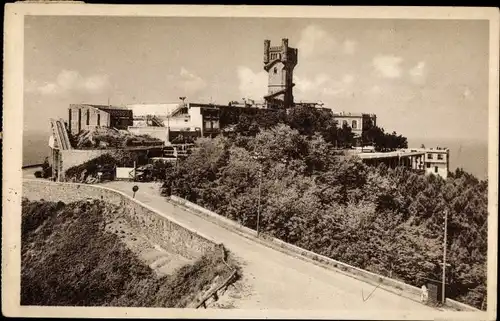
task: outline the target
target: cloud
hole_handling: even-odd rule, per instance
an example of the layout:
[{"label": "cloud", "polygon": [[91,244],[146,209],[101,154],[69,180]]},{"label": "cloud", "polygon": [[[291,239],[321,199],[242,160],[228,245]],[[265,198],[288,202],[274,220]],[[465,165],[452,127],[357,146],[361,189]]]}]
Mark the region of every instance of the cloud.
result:
[{"label": "cloud", "polygon": [[410,69],[409,73],[412,80],[416,83],[421,84],[425,81],[426,73],[426,64],[424,61],[420,61],[420,62],[411,69]]},{"label": "cloud", "polygon": [[310,25],[302,30],[300,39],[297,44],[299,51],[300,56],[307,58],[321,56],[329,54],[333,54],[336,46],[336,42],[334,38],[328,34],[325,30],[315,25]]},{"label": "cloud", "polygon": [[192,94],[196,93],[204,89],[207,85],[205,81],[200,77],[192,73],[183,67],[182,66],[180,73],[181,80],[180,81],[181,85],[186,92]]},{"label": "cloud", "polygon": [[400,65],[403,60],[401,57],[394,56],[390,55],[386,56],[380,55],[373,58],[373,64],[376,70],[381,77],[393,79],[401,77],[401,73],[402,73]]},{"label": "cloud", "polygon": [[77,92],[100,93],[110,86],[109,77],[106,75],[93,75],[86,77],[82,76],[79,72],[72,70],[62,70],[57,76],[55,81],[51,82],[40,83],[32,80],[27,82],[25,85],[25,91],[29,93],[34,93],[44,95],[58,95],[73,92]]},{"label": "cloud", "polygon": [[344,41],[342,45],[344,53],[350,55],[354,54],[355,50],[356,52],[357,42],[352,40],[347,39],[347,40]]},{"label": "cloud", "polygon": [[327,97],[336,96],[349,96],[353,94],[353,85],[355,80],[354,76],[350,74],[346,74],[339,80],[335,79],[324,73],[316,75],[314,78],[300,77],[296,76],[294,80],[296,87],[297,96],[305,100],[316,101]]},{"label": "cloud", "polygon": [[267,94],[268,76],[266,72],[262,71],[255,73],[250,68],[243,66],[239,66],[237,69],[237,74],[239,81],[239,87],[240,93],[244,98],[248,98],[256,100],[262,100],[264,95]]}]

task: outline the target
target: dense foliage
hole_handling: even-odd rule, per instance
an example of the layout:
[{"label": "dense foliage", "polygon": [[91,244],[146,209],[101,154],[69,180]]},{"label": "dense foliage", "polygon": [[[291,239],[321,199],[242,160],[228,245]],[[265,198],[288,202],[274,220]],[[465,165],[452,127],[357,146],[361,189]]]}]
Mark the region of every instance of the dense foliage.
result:
[{"label": "dense foliage", "polygon": [[479,180],[461,170],[451,173],[447,180],[433,176],[422,176],[404,168],[390,169],[383,166],[377,168],[367,167],[355,157],[337,157],[335,148],[326,140],[323,129],[298,117],[303,122],[300,131],[283,124],[259,131],[253,136],[239,135],[198,140],[196,150],[167,176],[166,190],[255,229],[259,196],[259,171],[262,171],[260,200],[261,208],[260,230],[285,241],[329,257],[418,286],[426,283],[428,279],[440,280],[442,255],[444,211],[448,211],[449,286],[447,296],[478,307],[484,307],[486,295],[487,213],[487,182]]},{"label": "dense foliage", "polygon": [[90,130],[83,130],[74,136],[69,133],[71,142],[73,147],[79,149],[107,149],[144,146],[160,146],[164,144],[162,140],[146,135],[137,135],[126,131],[103,127],[97,127]]},{"label": "dense foliage", "polygon": [[100,200],[92,203],[82,202],[67,204],[62,203],[34,202],[24,199],[22,203],[22,237],[21,300],[21,305],[80,306],[172,307],[182,308],[194,301],[202,290],[209,286],[216,276],[226,278],[231,272],[223,261],[221,253],[210,252],[192,264],[181,267],[174,274],[159,278],[149,267],[142,262],[122,243],[117,235],[105,231],[104,213],[115,210]]},{"label": "dense foliage", "polygon": [[362,137],[355,137],[350,126],[343,124],[341,127],[334,118],[331,110],[314,108],[305,106],[296,106],[286,112],[282,110],[273,110],[250,108],[226,108],[221,110],[220,118],[221,128],[226,129],[231,129],[232,136],[236,134],[247,136],[255,136],[262,130],[269,129],[281,123],[288,125],[290,128],[295,129],[302,135],[311,136],[317,133],[322,136],[325,141],[337,148],[348,148],[358,145],[373,145],[377,151],[381,151],[394,150],[398,148],[407,148],[407,139],[395,132],[390,134],[385,133],[384,129],[373,125],[370,120],[364,125],[371,129],[364,132]]},{"label": "dense foliage", "polygon": [[374,126],[363,132],[362,139],[365,144],[370,144],[374,145],[377,151],[392,151],[401,148],[408,148],[407,138],[397,134],[395,131],[390,134],[386,133],[383,128],[381,128]]}]

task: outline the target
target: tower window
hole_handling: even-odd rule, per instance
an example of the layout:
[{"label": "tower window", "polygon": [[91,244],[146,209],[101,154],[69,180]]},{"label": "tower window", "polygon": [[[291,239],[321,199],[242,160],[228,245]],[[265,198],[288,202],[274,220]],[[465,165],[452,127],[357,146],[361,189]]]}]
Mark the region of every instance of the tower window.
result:
[{"label": "tower window", "polygon": [[277,67],[274,67],[273,72],[274,70],[274,74],[277,74]]}]

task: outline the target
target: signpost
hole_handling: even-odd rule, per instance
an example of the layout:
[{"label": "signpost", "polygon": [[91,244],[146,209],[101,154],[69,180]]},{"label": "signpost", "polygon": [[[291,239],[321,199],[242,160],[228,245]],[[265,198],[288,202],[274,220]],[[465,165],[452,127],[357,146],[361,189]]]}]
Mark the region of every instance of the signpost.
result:
[{"label": "signpost", "polygon": [[133,198],[135,198],[135,195],[136,193],[139,189],[140,188],[136,185],[135,184],[132,188],[133,194]]}]

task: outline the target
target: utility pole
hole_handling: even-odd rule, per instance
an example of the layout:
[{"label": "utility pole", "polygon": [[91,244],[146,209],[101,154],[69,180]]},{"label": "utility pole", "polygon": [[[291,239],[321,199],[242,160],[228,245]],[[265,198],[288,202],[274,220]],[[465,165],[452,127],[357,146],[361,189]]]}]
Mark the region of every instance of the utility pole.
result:
[{"label": "utility pole", "polygon": [[445,287],[446,281],[445,283],[446,271],[446,260],[447,240],[447,216],[448,212],[446,208],[445,210],[444,231],[444,237],[443,244],[444,242],[443,249],[443,255],[442,282],[442,300],[443,306],[445,303],[445,299],[446,301],[445,294]]},{"label": "utility pole", "polygon": [[262,173],[262,168],[260,164],[259,166],[259,170],[258,174],[259,178],[258,199],[258,205],[257,220],[257,224],[256,229],[257,233],[257,237],[259,237],[259,229],[260,217],[261,191]]},{"label": "utility pole", "polygon": [[261,202],[261,194],[262,174],[262,167],[263,167],[262,163],[260,163],[265,157],[260,155],[257,153],[253,153],[252,157],[258,161],[259,162],[258,175],[259,182],[258,193],[258,199],[257,218],[257,222],[256,227],[257,237],[259,237],[260,231],[260,222]]}]

